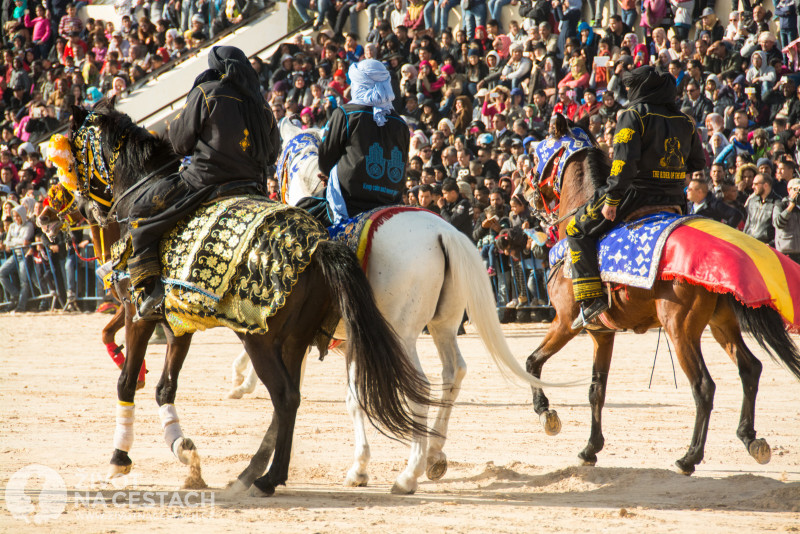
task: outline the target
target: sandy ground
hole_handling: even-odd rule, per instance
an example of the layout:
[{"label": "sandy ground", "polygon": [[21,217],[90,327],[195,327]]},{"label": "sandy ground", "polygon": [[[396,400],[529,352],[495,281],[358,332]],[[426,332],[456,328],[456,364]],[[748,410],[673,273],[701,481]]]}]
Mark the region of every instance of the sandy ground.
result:
[{"label": "sandy ground", "polygon": [[[307,367],[289,482],[273,498],[223,498],[220,490],[242,470],[259,443],[272,412],[265,387],[243,400],[228,400],[230,363],[241,347],[231,332],[219,329],[197,335],[181,377],[177,405],[185,434],[197,443],[213,506],[128,507],[125,500],[147,490],[187,498],[186,490],[178,492],[187,473],[164,444],[153,397],[165,347],[153,344],[148,352],[148,385],[137,395],[136,438],[131,454],[135,464],[126,489],[101,484],[112,450],[117,372],[100,343],[99,332],[107,315],[33,315],[0,317],[0,489],[5,490],[13,473],[33,463],[53,468],[68,486],[66,511],[40,527],[11,516],[4,501],[0,509],[0,531],[117,532],[355,532],[424,531],[428,532],[647,531],[665,532],[800,531],[800,383],[759,350],[764,365],[755,427],[774,449],[771,464],[761,466],[751,459],[735,435],[742,391],[735,368],[708,333],[703,342],[707,365],[718,386],[705,458],[692,478],[677,474],[671,466],[689,446],[695,407],[686,381],[678,367],[676,390],[670,358],[662,341],[652,385],[648,387],[658,333],[618,335],[604,414],[606,445],[595,468],[578,466],[577,456],[589,435],[588,387],[549,390],[551,406],[558,410],[565,427],[559,436],[546,437],[531,408],[529,389],[506,383],[491,363],[473,328],[458,340],[469,367],[451,422],[447,446],[449,470],[440,482],[421,481],[418,493],[408,497],[388,494],[394,478],[405,465],[408,448],[370,431],[372,454],[370,487],[348,489],[341,484],[352,460],[352,428],[344,406],[344,364],[335,354],[321,362],[312,354]],[[544,378],[555,382],[590,376],[591,339],[582,335],[546,365]],[[541,340],[545,324],[504,326],[509,343],[521,362]],[[438,381],[438,359],[429,336],[420,337],[420,354],[433,382]],[[35,503],[39,493],[35,481],[25,488]],[[91,502],[81,502],[75,494],[93,496]]]}]

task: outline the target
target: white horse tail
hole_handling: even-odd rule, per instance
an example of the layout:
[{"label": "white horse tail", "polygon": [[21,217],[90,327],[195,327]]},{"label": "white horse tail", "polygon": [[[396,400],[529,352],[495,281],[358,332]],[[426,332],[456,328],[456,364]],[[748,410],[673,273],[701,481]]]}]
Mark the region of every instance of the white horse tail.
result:
[{"label": "white horse tail", "polygon": [[439,235],[447,261],[447,270],[455,279],[455,286],[467,295],[467,311],[470,319],[476,326],[480,337],[502,375],[511,381],[520,380],[537,388],[550,387],[563,387],[574,383],[550,383],[539,380],[524,369],[516,359],[506,341],[496,311],[496,302],[485,267],[473,243],[464,235],[453,227],[451,231],[442,231]]}]

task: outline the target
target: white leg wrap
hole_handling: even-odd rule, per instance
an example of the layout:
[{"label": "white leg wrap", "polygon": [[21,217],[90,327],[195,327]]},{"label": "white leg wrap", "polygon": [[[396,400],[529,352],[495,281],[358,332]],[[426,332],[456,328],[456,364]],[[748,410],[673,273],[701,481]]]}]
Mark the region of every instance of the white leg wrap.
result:
[{"label": "white leg wrap", "polygon": [[159,409],[159,415],[164,433],[164,437],[167,444],[177,456],[176,450],[176,445],[180,445],[179,438],[183,438],[183,433],[179,423],[179,418],[174,404],[164,404]]},{"label": "white leg wrap", "polygon": [[133,444],[134,436],[134,432],[133,427],[135,406],[131,403],[124,403],[120,402],[117,406],[116,411],[116,426],[114,436],[114,448],[123,451],[128,452]]}]

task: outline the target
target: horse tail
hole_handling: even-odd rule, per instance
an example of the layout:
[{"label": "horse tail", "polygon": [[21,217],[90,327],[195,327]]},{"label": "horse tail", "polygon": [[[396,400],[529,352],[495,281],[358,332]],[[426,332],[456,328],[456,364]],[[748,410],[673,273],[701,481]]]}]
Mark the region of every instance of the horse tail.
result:
[{"label": "horse tail", "polygon": [[448,275],[454,277],[454,286],[467,295],[467,312],[471,321],[476,325],[480,337],[502,375],[510,380],[518,379],[536,388],[548,387],[559,387],[573,384],[574,383],[558,384],[543,382],[527,372],[515,358],[503,334],[496,310],[496,301],[483,263],[473,243],[459,231],[448,225],[448,229],[440,232],[439,237],[446,260],[446,268]]},{"label": "horse tail", "polygon": [[781,362],[800,380],[800,352],[786,330],[783,319],[777,311],[767,305],[755,308],[748,308],[732,296],[728,296],[731,306],[742,330],[753,336],[761,347],[770,354],[773,360]]},{"label": "horse tail", "polygon": [[372,291],[355,255],[343,244],[325,241],[318,243],[314,257],[328,286],[332,298],[336,303],[347,330],[346,359],[349,369],[351,362],[355,364],[355,376],[351,376],[350,387],[356,388],[358,401],[372,423],[378,423],[391,434],[409,439],[413,434],[432,434],[428,427],[414,419],[410,404],[429,405],[434,404],[429,397],[429,386],[427,380],[412,366],[394,330],[386,321],[377,306]]}]

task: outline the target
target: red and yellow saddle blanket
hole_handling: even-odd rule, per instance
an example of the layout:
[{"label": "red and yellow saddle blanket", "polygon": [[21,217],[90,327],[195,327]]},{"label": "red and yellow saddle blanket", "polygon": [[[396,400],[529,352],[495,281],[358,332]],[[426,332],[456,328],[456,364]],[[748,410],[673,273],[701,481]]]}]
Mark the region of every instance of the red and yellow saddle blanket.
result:
[{"label": "red and yellow saddle blanket", "polygon": [[741,302],[750,307],[769,305],[779,312],[787,323],[800,328],[800,266],[789,258],[746,234],[710,219],[696,217],[675,228],[665,244],[658,275],[658,279],[680,279],[718,293],[731,293]]}]

